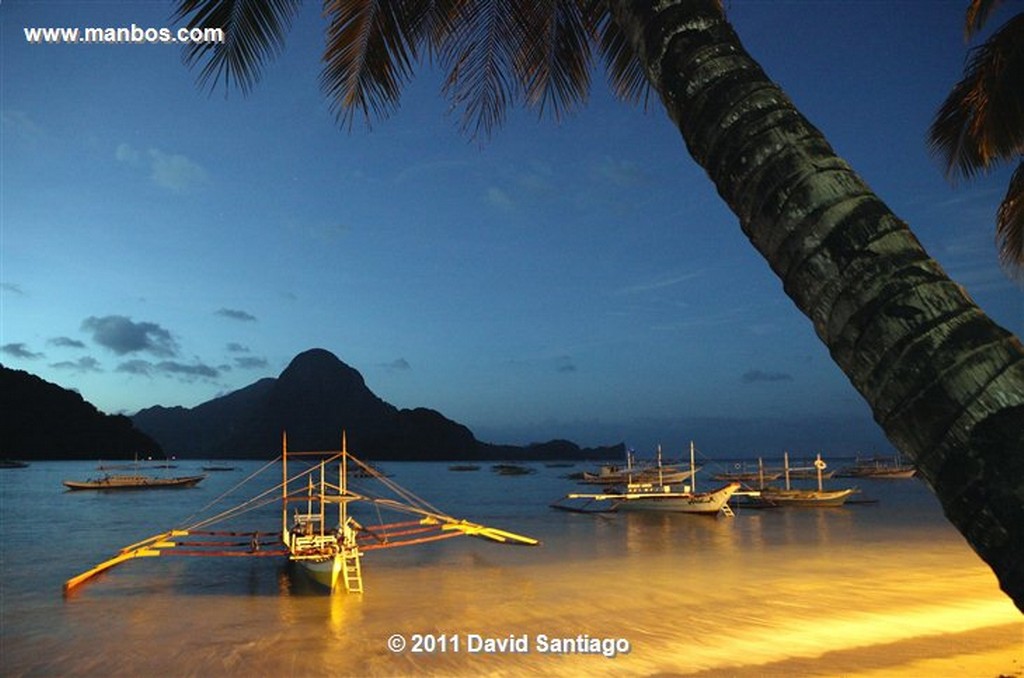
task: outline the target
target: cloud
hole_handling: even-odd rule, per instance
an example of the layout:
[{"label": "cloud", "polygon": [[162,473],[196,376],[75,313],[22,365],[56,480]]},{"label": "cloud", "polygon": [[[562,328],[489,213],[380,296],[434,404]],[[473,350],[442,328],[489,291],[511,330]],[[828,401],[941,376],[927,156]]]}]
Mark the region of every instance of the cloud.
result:
[{"label": "cloud", "polygon": [[500,188],[491,186],[487,190],[485,196],[485,201],[493,206],[503,210],[508,210],[512,209],[514,205],[513,201],[506,191]]},{"label": "cloud", "polygon": [[37,124],[23,111],[9,109],[0,112],[0,123],[5,131],[11,136],[7,138],[18,138],[30,143],[36,143],[42,140],[45,136],[42,128]]},{"label": "cloud", "polygon": [[26,294],[20,286],[16,284],[12,283],[1,283],[0,287],[3,291],[8,292],[20,296],[26,296]]},{"label": "cloud", "polygon": [[570,356],[561,356],[556,359],[556,370],[560,373],[573,373],[577,371],[575,364]]},{"label": "cloud", "polygon": [[234,309],[220,308],[216,313],[216,315],[245,322],[254,322],[258,319],[246,311]]},{"label": "cloud", "polygon": [[85,348],[85,344],[80,341],[66,337],[61,336],[49,340],[47,344],[59,347],[76,348],[80,349]]},{"label": "cloud", "polygon": [[156,148],[150,148],[145,154],[126,143],[120,143],[115,150],[115,158],[120,162],[130,167],[148,169],[152,181],[161,187],[179,193],[184,192],[207,183],[209,173],[201,166],[183,155],[168,153]]},{"label": "cloud", "polygon": [[4,344],[0,349],[4,353],[20,359],[36,359],[44,357],[44,354],[32,352],[26,347],[24,343],[19,342],[13,343]]},{"label": "cloud", "polygon": [[153,365],[147,361],[143,360],[132,360],[120,364],[116,369],[117,372],[121,372],[138,375],[149,376],[153,369]]},{"label": "cloud", "polygon": [[151,178],[159,185],[176,192],[182,192],[206,182],[208,175],[205,169],[182,155],[176,155],[166,154],[156,149],[149,149],[149,155],[151,162]]},{"label": "cloud", "polygon": [[117,315],[111,315],[102,317],[91,316],[82,322],[82,330],[92,334],[93,341],[111,350],[118,355],[140,352],[146,352],[159,357],[172,357],[176,355],[178,348],[169,331],[154,323],[149,322],[133,323],[129,317]]},{"label": "cloud", "polygon": [[393,371],[406,371],[411,370],[411,365],[405,358],[399,358],[391,362],[383,364],[382,366]]},{"label": "cloud", "polygon": [[200,363],[186,364],[175,361],[162,361],[155,363],[144,360],[131,360],[120,364],[115,371],[142,376],[151,376],[158,374],[183,377],[185,381],[192,381],[198,379],[214,379],[220,375],[220,371],[214,367]]},{"label": "cloud", "polygon": [[609,157],[605,158],[591,167],[592,174],[609,183],[619,187],[629,187],[642,184],[646,178],[644,171],[634,162],[626,160],[616,160]]},{"label": "cloud", "polygon": [[89,357],[83,357],[75,361],[62,361],[50,365],[52,368],[64,370],[72,370],[80,372],[102,372],[99,363],[95,358]]},{"label": "cloud", "polygon": [[240,369],[261,369],[267,367],[268,362],[265,358],[249,357],[240,357],[234,359],[235,365]]},{"label": "cloud", "polygon": [[637,294],[669,287],[701,276],[705,273],[702,271],[695,271],[687,273],[649,282],[628,286],[617,290],[616,294]]},{"label": "cloud", "polygon": [[750,384],[760,382],[769,382],[792,381],[793,377],[789,373],[773,372],[766,372],[756,369],[745,372],[740,379],[743,384]]},{"label": "cloud", "polygon": [[226,349],[228,352],[239,353],[248,353],[251,351],[248,347],[235,342],[231,342],[226,345]]},{"label": "cloud", "polygon": [[219,376],[219,372],[216,368],[203,364],[199,363],[188,365],[174,361],[162,361],[154,366],[158,372],[196,378],[215,378]]}]

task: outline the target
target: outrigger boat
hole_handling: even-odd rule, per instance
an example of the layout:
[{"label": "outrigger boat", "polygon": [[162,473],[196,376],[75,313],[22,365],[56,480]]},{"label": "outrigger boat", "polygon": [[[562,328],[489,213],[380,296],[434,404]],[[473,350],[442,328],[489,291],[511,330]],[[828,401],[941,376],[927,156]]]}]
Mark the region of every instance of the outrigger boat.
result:
[{"label": "outrigger boat", "polygon": [[854,465],[840,470],[838,474],[841,477],[869,478],[884,479],[898,479],[911,478],[916,475],[916,466],[903,464],[898,455],[893,460],[877,456],[863,462],[859,457]]},{"label": "outrigger boat", "polygon": [[[657,482],[627,482],[624,490],[597,494],[570,493],[550,506],[557,509],[580,512],[621,511],[651,511],[714,515],[721,512],[728,516],[734,515],[728,506],[729,499],[742,488],[740,482],[731,482],[710,492],[697,492],[695,485],[694,445],[690,444],[690,469],[686,476],[691,479],[691,484],[676,488],[664,480],[664,476],[660,476]],[[586,500],[581,506],[562,502],[577,500]],[[661,451],[659,445],[657,471],[661,469]],[[599,507],[608,505],[607,509],[589,508],[595,504]]]},{"label": "outrigger boat", "polygon": [[61,482],[70,490],[130,490],[176,488],[193,487],[205,478],[205,475],[174,477],[169,478],[139,475],[125,475],[109,474],[99,478],[83,481],[65,480]]},{"label": "outrigger boat", "polygon": [[674,466],[663,466],[661,462],[661,449],[658,445],[657,454],[657,463],[652,466],[648,464],[643,466],[636,464],[631,451],[627,451],[626,468],[615,465],[602,465],[596,473],[584,471],[579,482],[585,484],[609,486],[637,483],[656,483],[660,484],[681,483],[692,477],[700,469],[691,465],[690,469],[680,469]]},{"label": "outrigger boat", "polygon": [[818,453],[811,469],[801,468],[795,470],[802,471],[814,470],[817,474],[817,489],[800,489],[792,488],[790,482],[792,471],[787,452],[784,457],[785,488],[762,486],[758,492],[749,493],[751,505],[764,508],[786,506],[815,507],[840,507],[858,490],[854,488],[835,490],[824,490],[823,479],[827,464]]},{"label": "outrigger boat", "polygon": [[[125,561],[141,557],[170,556],[220,556],[285,557],[330,591],[363,592],[361,557],[371,550],[413,545],[465,535],[478,537],[505,544],[538,545],[537,539],[460,519],[447,515],[379,473],[373,476],[392,496],[377,495],[351,489],[348,484],[348,470],[351,465],[372,474],[372,467],[349,454],[344,433],[340,452],[288,452],[286,434],[282,439],[282,455],[252,475],[250,479],[280,461],[282,472],[281,483],[237,506],[179,529],[170,530],[123,548],[116,556],[65,582],[65,595],[97,575]],[[281,504],[281,532],[207,530],[210,526],[279,500]],[[379,516],[382,509],[414,516],[412,520],[363,526],[350,513],[350,504],[365,503],[373,506]],[[289,476],[289,465],[296,457],[317,457],[318,461]],[[328,480],[328,471],[337,470],[337,485]],[[337,524],[329,524],[328,507],[337,516]]]}]

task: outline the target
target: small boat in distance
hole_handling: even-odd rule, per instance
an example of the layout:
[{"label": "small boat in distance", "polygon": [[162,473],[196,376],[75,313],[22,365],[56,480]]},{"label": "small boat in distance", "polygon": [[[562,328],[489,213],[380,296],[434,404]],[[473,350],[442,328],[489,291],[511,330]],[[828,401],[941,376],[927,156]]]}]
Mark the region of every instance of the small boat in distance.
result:
[{"label": "small boat in distance", "polygon": [[500,475],[504,475],[513,476],[533,474],[537,471],[530,467],[514,464],[492,464],[492,470]]},{"label": "small boat in distance", "polygon": [[664,484],[681,483],[692,477],[701,468],[692,466],[689,470],[678,468],[674,466],[662,466],[661,461],[661,447],[657,446],[657,463],[653,465],[638,466],[635,462],[631,451],[627,452],[626,468],[615,465],[602,465],[597,473],[583,471],[580,483],[609,486],[639,483],[653,483]]},{"label": "small boat in distance", "polygon": [[30,465],[26,462],[18,460],[5,458],[0,460],[0,468],[24,468]]},{"label": "small boat in distance", "polygon": [[448,471],[461,472],[476,471],[481,469],[480,465],[470,464],[456,464],[448,467]]},{"label": "small boat in distance", "polygon": [[712,475],[712,479],[718,481],[740,482],[743,483],[758,482],[761,486],[767,481],[776,480],[782,476],[782,471],[774,471],[765,469],[761,458],[758,458],[758,467],[756,471],[748,469],[744,463],[736,463],[733,471],[723,472]]},{"label": "small boat in distance", "polygon": [[177,488],[193,487],[205,478],[205,475],[188,476],[167,478],[139,475],[108,475],[99,478],[83,481],[65,480],[61,482],[70,490],[131,490]]},{"label": "small boat in distance", "polygon": [[217,465],[208,465],[202,467],[202,471],[213,472],[220,472],[233,471],[237,468],[233,466]]},{"label": "small boat in distance", "polygon": [[915,466],[902,463],[898,455],[892,459],[876,456],[868,460],[857,459],[854,465],[840,470],[837,476],[842,477],[890,479],[913,478],[917,472]]}]

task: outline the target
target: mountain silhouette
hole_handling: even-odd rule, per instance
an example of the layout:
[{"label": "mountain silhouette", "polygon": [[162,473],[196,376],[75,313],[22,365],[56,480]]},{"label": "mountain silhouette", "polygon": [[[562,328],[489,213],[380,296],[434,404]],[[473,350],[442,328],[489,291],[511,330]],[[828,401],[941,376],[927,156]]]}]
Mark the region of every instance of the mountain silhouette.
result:
[{"label": "mountain silhouette", "polygon": [[0,457],[26,460],[45,459],[125,459],[163,456],[160,443],[135,428],[127,416],[103,414],[78,394],[23,371],[0,366]]},{"label": "mountain silhouette", "polygon": [[399,409],[377,397],[366,385],[361,374],[325,349],[315,348],[297,355],[277,379],[265,378],[242,389],[191,408],[155,406],[142,410],[131,418],[136,427],[158,440],[169,455],[216,458],[269,458],[280,452],[282,431],[287,431],[289,450],[338,450],[342,431],[346,432],[350,451],[373,460],[437,460],[531,458],[599,458],[624,456],[624,446],[583,449],[568,441],[555,441],[522,447],[489,444],[478,441],[468,428],[447,418],[437,411],[425,408]]}]

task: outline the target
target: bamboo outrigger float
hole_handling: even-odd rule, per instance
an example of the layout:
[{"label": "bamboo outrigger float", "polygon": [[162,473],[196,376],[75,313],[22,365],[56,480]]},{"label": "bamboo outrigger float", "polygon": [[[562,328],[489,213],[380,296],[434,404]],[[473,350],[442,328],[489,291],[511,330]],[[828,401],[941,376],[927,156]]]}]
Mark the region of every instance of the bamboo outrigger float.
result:
[{"label": "bamboo outrigger float", "polygon": [[[540,542],[530,537],[467,521],[447,515],[398,485],[347,451],[346,437],[343,432],[341,452],[288,452],[286,433],[282,438],[282,455],[255,473],[250,479],[279,460],[282,467],[282,483],[237,506],[183,528],[166,531],[121,549],[117,555],[68,580],[63,587],[65,596],[90,579],[126,561],[141,557],[178,556],[237,557],[284,557],[304,570],[311,578],[331,591],[362,592],[361,556],[366,552],[378,549],[415,545],[459,536],[474,536],[505,544],[536,545]],[[281,504],[281,532],[207,530],[209,526],[278,500]],[[356,502],[369,503],[380,509],[412,515],[413,519],[370,526],[361,525],[350,513],[349,505]],[[349,464],[353,464],[394,493],[394,498],[353,491],[348,484]],[[314,464],[289,477],[289,458],[318,457]],[[337,524],[329,525],[328,506],[337,505]],[[328,480],[328,472],[337,463],[337,485]],[[289,514],[291,504],[299,507]]]}]

